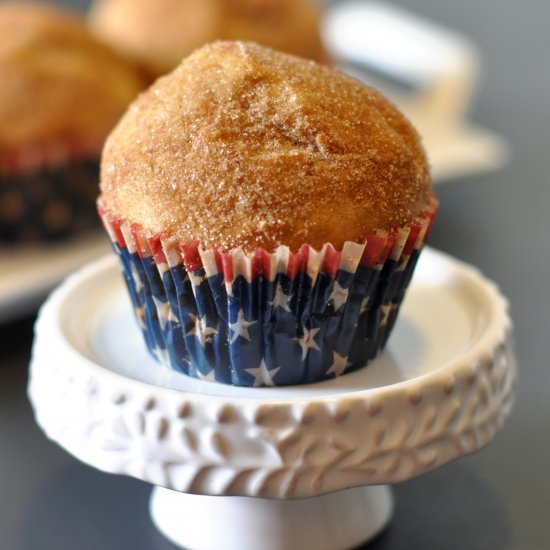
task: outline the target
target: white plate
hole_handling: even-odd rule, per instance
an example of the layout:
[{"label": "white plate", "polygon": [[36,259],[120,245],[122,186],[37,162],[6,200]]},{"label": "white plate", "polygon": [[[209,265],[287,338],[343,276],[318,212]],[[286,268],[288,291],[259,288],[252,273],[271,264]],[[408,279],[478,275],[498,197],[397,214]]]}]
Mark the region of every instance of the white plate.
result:
[{"label": "white plate", "polygon": [[13,320],[30,313],[37,308],[54,286],[70,273],[87,263],[109,252],[109,246],[105,237],[99,233],[94,235],[72,240],[69,242],[57,245],[47,245],[30,247],[4,248],[0,247],[0,323]]}]

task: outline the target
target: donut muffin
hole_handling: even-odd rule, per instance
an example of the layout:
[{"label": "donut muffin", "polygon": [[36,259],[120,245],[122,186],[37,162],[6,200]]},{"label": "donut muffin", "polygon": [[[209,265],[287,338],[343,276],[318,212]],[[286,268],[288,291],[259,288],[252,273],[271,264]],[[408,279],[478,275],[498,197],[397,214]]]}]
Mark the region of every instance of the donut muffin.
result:
[{"label": "donut muffin", "polygon": [[116,252],[120,256],[131,297],[149,349],[161,361],[186,374],[238,385],[278,385],[310,383],[362,367],[384,346],[437,208],[425,155],[416,132],[396,108],[375,91],[331,68],[246,42],[218,42],[199,49],[137,99],[108,138],[103,153],[99,210]]},{"label": "donut muffin", "polygon": [[90,35],[83,21],[75,15],[47,5],[21,2],[2,2],[0,8],[0,241],[5,244],[64,238],[78,231],[97,225],[95,203],[99,173],[99,157],[105,138],[129,103],[145,84],[137,69]]},{"label": "donut muffin", "polygon": [[200,46],[217,39],[232,40],[250,40],[297,55],[321,61],[326,59],[319,32],[320,10],[311,0],[154,0],[95,0],[89,15],[89,26],[98,36],[123,52],[143,62],[153,76],[158,76],[176,67],[184,57]]}]

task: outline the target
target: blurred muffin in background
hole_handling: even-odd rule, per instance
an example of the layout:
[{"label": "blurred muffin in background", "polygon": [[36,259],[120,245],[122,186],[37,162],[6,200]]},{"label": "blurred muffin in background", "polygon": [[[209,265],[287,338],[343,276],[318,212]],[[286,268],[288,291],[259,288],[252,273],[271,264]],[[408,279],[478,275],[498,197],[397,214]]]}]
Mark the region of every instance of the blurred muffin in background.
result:
[{"label": "blurred muffin in background", "polygon": [[20,2],[2,2],[0,6],[0,245],[61,239],[96,225],[97,216],[95,206],[100,153],[105,138],[129,103],[145,85],[144,78],[136,67],[92,36],[79,16],[45,4]]},{"label": "blurred muffin in background", "polygon": [[320,8],[308,0],[95,0],[89,15],[89,24],[95,34],[127,55],[132,56],[143,63],[153,76],[158,76],[175,68],[185,56],[206,43],[219,39],[253,41],[289,53],[322,62],[328,60],[319,35]]}]

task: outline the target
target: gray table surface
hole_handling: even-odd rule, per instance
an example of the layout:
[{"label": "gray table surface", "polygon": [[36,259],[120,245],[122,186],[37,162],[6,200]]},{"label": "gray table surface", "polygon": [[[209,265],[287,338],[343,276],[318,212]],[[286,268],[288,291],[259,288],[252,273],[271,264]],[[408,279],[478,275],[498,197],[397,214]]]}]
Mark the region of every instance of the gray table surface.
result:
[{"label": "gray table surface", "polygon": [[[515,411],[502,432],[486,449],[395,487],[397,505],[391,526],[368,547],[374,550],[478,549],[535,550],[550,549],[550,370],[548,366],[550,331],[548,280],[550,276],[550,76],[550,2],[546,0],[464,0],[457,2],[430,0],[400,0],[403,5],[469,34],[478,44],[484,60],[484,70],[471,118],[507,137],[513,146],[513,160],[503,171],[456,181],[438,189],[442,208],[429,244],[476,265],[497,282],[511,301],[520,374]],[[83,465],[46,439],[35,425],[26,392],[33,319],[0,326],[0,549],[12,550],[173,549],[154,528],[146,510],[151,487],[133,479],[105,474]]]}]

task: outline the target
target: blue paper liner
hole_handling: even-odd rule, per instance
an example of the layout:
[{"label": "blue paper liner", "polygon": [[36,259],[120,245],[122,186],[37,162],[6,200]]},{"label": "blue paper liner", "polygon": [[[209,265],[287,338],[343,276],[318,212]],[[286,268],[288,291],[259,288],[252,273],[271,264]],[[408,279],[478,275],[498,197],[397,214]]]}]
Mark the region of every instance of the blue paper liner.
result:
[{"label": "blue paper liner", "polygon": [[90,160],[74,161],[62,167],[43,167],[26,174],[0,174],[0,243],[10,245],[28,243],[60,241],[81,233],[100,227],[97,217],[96,202],[99,173],[99,160]]},{"label": "blue paper liner", "polygon": [[146,238],[140,229],[115,218],[100,204],[100,213],[114,249],[120,259],[125,280],[148,349],[157,360],[186,375],[237,386],[274,386],[305,384],[323,380],[364,367],[384,346],[393,327],[408,284],[437,209],[437,200],[433,198],[428,209],[413,223],[389,235],[368,236],[363,244],[347,242],[340,252],[326,244],[320,252],[306,245],[294,254],[282,245],[272,254],[260,249],[247,256],[240,248],[224,255],[215,250],[204,250],[196,243],[179,244],[158,238]]}]

